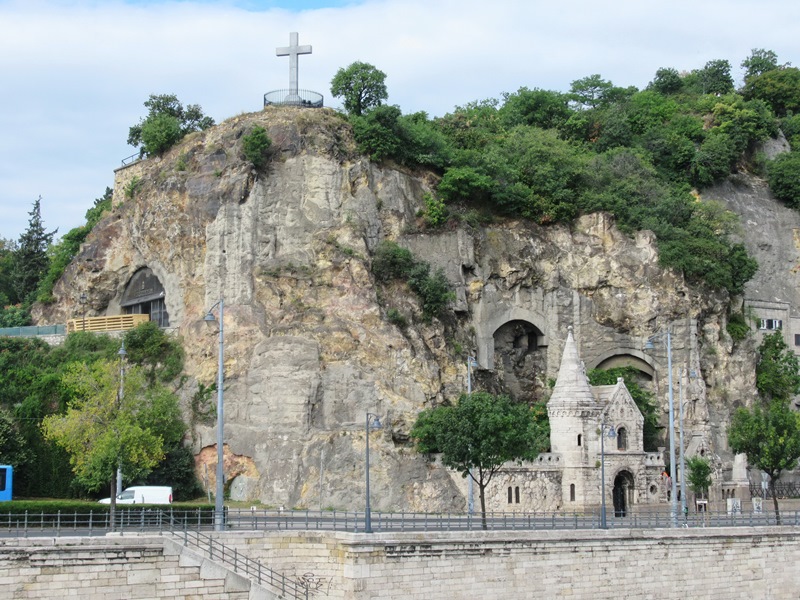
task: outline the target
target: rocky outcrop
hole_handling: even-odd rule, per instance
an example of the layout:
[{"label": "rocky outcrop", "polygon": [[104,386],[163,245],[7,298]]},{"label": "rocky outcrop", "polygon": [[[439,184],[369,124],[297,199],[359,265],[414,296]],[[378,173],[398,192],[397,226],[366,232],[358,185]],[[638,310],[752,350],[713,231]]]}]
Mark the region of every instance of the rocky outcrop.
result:
[{"label": "rocky outcrop", "polygon": [[[725,418],[709,408],[705,384],[711,380],[727,388],[727,403],[743,402],[752,392],[752,347],[732,344],[724,330],[728,298],[692,289],[677,275],[659,267],[655,239],[647,232],[625,237],[607,214],[585,215],[572,226],[541,227],[522,222],[502,222],[478,228],[463,225],[447,231],[426,231],[417,220],[433,177],[373,163],[357,154],[346,120],[331,110],[269,108],[260,113],[240,115],[209,130],[192,135],[162,157],[137,163],[135,186],[130,172],[118,171],[113,212],[97,226],[55,290],[58,302],[39,311],[41,321],[61,321],[83,311],[77,306],[82,291],[89,296],[90,315],[119,314],[121,297],[135,271],[149,267],[162,283],[171,326],[186,348],[188,373],[194,383],[212,384],[217,372],[217,331],[202,320],[208,309],[224,296],[226,469],[234,497],[283,506],[359,507],[364,491],[365,413],[379,414],[385,427],[370,438],[371,482],[375,509],[434,510],[464,509],[463,483],[415,452],[407,437],[419,410],[456,397],[466,389],[466,356],[478,356],[475,388],[506,391],[525,399],[544,398],[557,368],[569,324],[573,326],[588,367],[633,364],[652,377],[660,399],[666,399],[666,352],[662,345],[652,355],[641,350],[647,337],[670,326],[675,365],[686,365],[697,374],[686,388],[691,407],[686,426],[708,449],[725,454],[720,424]],[[448,316],[425,323],[416,299],[401,281],[378,286],[371,272],[371,258],[379,242],[393,239],[446,274],[457,294]],[[240,157],[241,137],[258,124],[268,129],[275,153],[266,170],[256,171]],[[214,461],[215,430],[199,425],[192,438],[199,459]],[[389,307],[398,310],[411,323],[402,329],[386,318]]]}]

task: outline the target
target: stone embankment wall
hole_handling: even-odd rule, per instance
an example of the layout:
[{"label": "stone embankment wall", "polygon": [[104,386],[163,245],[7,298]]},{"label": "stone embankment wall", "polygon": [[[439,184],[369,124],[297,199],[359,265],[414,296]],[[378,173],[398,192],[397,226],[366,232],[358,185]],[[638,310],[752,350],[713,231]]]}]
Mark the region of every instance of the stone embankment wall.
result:
[{"label": "stone embankment wall", "polygon": [[[360,600],[387,598],[394,600],[445,600],[502,598],[649,599],[653,598],[796,599],[800,584],[800,527],[764,528],[652,530],[394,533],[367,535],[341,532],[233,532],[224,534],[221,541],[227,546],[285,575],[309,590],[309,598]],[[123,537],[90,538],[10,539],[0,542],[0,599],[69,597],[98,598],[264,599],[273,597],[269,592],[165,537],[127,535]]]},{"label": "stone embankment wall", "polygon": [[800,528],[710,528],[685,530],[638,530],[457,533],[377,534],[368,537],[362,534],[301,532],[259,535],[229,534],[225,543],[262,561],[277,571],[304,581],[315,591],[314,598],[439,600],[505,598],[550,598],[565,597],[603,600],[661,598],[796,599],[800,588]]},{"label": "stone embankment wall", "polygon": [[0,600],[79,598],[83,600],[124,600],[140,598],[166,598],[182,600],[269,600],[277,597],[242,577],[167,538],[158,537],[111,537],[4,539],[0,542]]}]

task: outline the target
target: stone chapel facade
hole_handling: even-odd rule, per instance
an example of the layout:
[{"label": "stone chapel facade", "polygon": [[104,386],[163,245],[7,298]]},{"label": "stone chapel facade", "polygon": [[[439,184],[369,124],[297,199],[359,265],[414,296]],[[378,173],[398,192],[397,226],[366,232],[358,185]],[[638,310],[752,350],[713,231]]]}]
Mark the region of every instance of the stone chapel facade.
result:
[{"label": "stone chapel facade", "polygon": [[488,495],[487,511],[568,511],[585,512],[601,506],[601,456],[605,457],[605,490],[608,515],[625,516],[634,505],[667,502],[667,482],[663,475],[665,467],[662,453],[643,451],[643,417],[621,378],[614,385],[590,386],[570,327],[565,345],[556,382],[547,405],[550,427],[550,452],[541,454],[534,462],[508,466],[496,476],[491,485],[492,493]]}]

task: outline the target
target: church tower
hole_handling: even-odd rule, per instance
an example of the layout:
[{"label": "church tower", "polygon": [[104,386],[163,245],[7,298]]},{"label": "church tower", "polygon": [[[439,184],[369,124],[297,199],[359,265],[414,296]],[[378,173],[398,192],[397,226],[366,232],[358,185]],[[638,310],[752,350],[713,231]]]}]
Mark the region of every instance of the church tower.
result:
[{"label": "church tower", "polygon": [[579,355],[572,330],[570,326],[556,383],[547,405],[550,428],[551,452],[559,456],[562,470],[562,509],[581,508],[596,495],[597,481],[594,449],[598,439],[597,424],[600,418],[601,408],[594,396]]}]

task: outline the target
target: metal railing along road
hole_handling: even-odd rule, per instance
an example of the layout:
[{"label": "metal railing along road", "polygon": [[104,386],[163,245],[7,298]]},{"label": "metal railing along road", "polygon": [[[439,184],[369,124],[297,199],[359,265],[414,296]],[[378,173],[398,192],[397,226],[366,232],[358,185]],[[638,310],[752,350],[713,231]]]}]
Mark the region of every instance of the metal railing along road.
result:
[{"label": "metal railing along road", "polygon": [[38,326],[27,326],[0,328],[0,336],[28,337],[52,335],[64,335],[66,331],[65,325],[61,324],[56,325]]},{"label": "metal railing along road", "polygon": [[[33,512],[0,514],[0,537],[25,537],[85,535],[104,535],[108,532],[155,532],[212,531],[214,527],[213,510],[205,509],[186,510],[142,508],[117,509],[113,529],[107,511],[43,513]],[[365,512],[256,509],[226,509],[224,523],[226,531],[329,531],[364,532]],[[645,510],[617,516],[610,510],[606,519],[608,529],[656,529],[673,527],[673,522],[679,527],[731,527],[776,526],[777,522],[773,511],[732,513],[708,511],[677,515],[675,520],[668,510]],[[392,513],[372,512],[371,524],[373,532],[480,531],[483,527],[480,513],[418,513],[408,512]],[[583,513],[549,513],[491,512],[486,515],[487,530],[585,530],[602,528],[598,511]],[[782,511],[781,525],[800,526],[800,511]]]},{"label": "metal railing along road", "polygon": [[231,549],[212,537],[201,532],[185,529],[177,536],[185,546],[192,545],[205,554],[207,554],[209,559],[228,565],[233,571],[242,575],[252,581],[280,592],[282,598],[291,598],[305,600],[309,599],[309,589],[282,574],[264,566],[259,562],[240,554],[236,548]]}]

